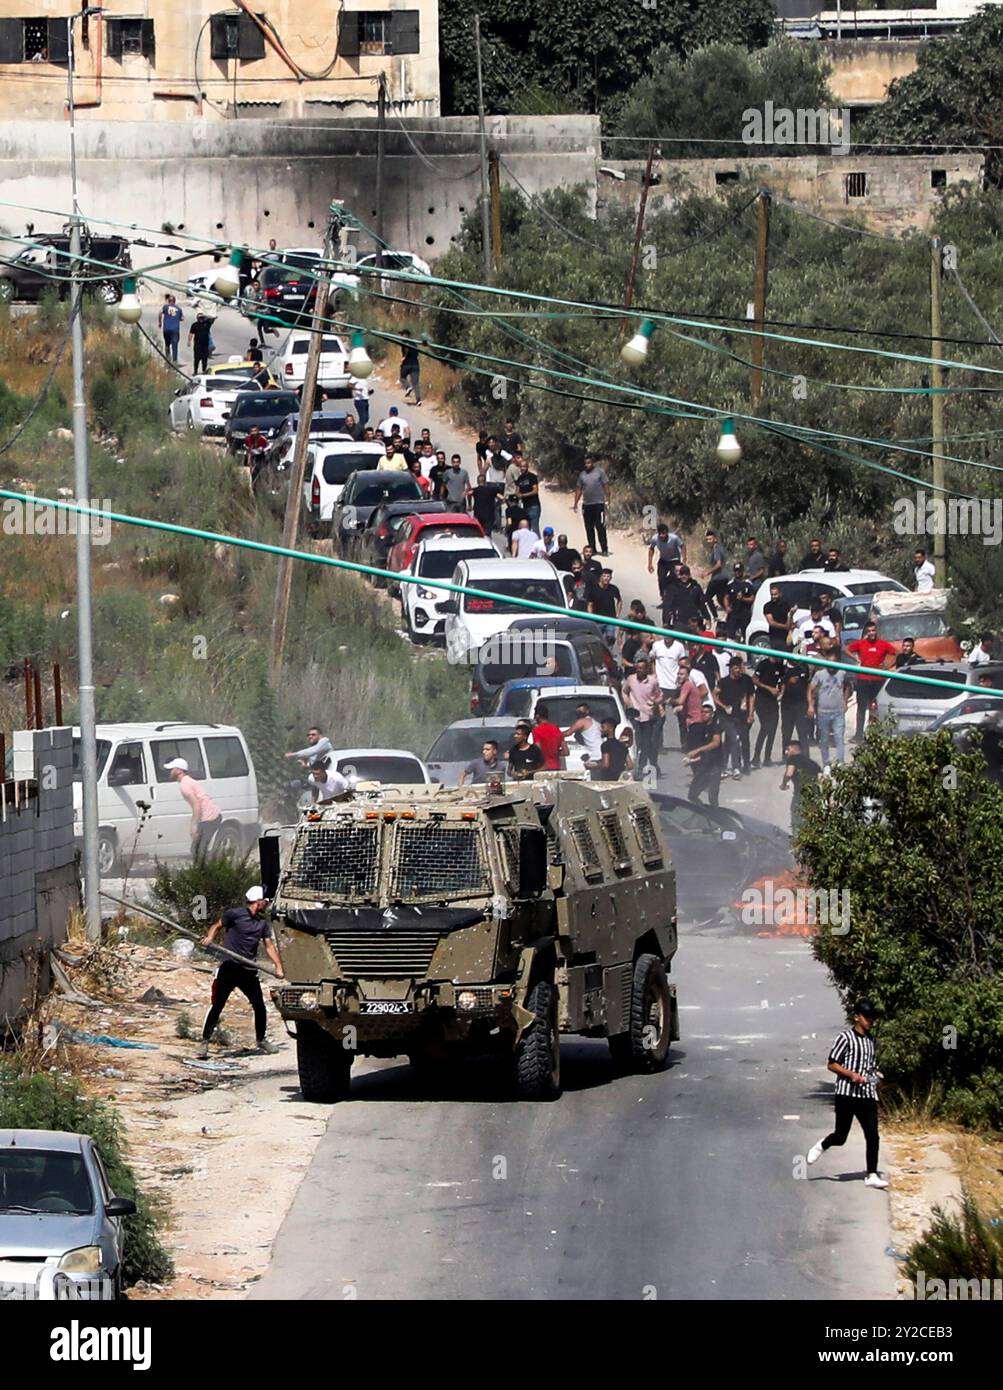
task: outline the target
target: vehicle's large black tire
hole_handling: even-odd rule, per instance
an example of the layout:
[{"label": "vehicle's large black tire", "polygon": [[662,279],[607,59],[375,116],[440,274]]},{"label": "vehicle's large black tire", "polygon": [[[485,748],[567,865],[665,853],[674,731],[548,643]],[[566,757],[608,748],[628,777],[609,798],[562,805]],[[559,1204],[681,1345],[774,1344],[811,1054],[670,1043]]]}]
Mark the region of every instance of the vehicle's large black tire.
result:
[{"label": "vehicle's large black tire", "polygon": [[[661,1071],[667,1065],[671,1039],[672,1003],[664,963],[654,954],[646,953],[638,957],[633,971],[630,1011],[630,1028],[625,1036],[629,1043],[629,1057],[634,1070],[650,1073]],[[611,1051],[617,1056],[611,1039]]]},{"label": "vehicle's large black tire", "polygon": [[311,1022],[298,1021],[296,1025],[296,1045],[298,1073],[302,1097],[305,1101],[326,1104],[334,1103],[348,1098],[350,1091],[350,1076],[354,1053],[345,1049],[320,1026]]},{"label": "vehicle's large black tire", "polygon": [[523,1034],[515,1048],[514,1057],[516,1090],[520,1097],[527,1100],[548,1101],[557,1098],[560,1093],[560,1048],[557,1024],[557,1003],[555,986],[548,980],[538,980],[531,988],[526,1000],[526,1008],[535,1015],[535,1020]]}]

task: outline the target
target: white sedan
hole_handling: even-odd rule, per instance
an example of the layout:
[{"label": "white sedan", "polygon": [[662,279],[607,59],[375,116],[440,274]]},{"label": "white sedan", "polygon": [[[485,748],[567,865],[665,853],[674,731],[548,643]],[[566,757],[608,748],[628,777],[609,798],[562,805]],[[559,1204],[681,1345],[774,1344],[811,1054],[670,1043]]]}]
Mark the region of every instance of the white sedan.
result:
[{"label": "white sedan", "polygon": [[178,388],[169,407],[171,428],[176,431],[190,430],[208,436],[222,437],[231,408],[238,391],[247,389],[251,384],[248,372],[228,373],[216,371],[195,377],[190,384]]}]

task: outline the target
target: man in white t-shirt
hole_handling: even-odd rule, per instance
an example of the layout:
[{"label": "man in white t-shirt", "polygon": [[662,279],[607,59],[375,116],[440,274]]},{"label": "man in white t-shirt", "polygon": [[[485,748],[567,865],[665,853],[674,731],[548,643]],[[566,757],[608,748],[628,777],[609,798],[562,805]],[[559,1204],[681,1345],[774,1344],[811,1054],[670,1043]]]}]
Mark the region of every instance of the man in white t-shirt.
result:
[{"label": "man in white t-shirt", "polygon": [[993,639],[990,633],[981,634],[979,641],[969,652],[966,659],[969,667],[976,667],[989,664],[993,659],[990,649]]},{"label": "man in white t-shirt", "polygon": [[318,761],[312,767],[309,781],[315,804],[321,805],[340,798],[349,792],[351,784],[341,773],[328,767],[324,762]]},{"label": "man in white t-shirt", "polygon": [[522,560],[533,558],[533,552],[541,543],[541,538],[530,526],[528,518],[523,518],[517,529],[512,533],[511,552],[513,557]]},{"label": "man in white t-shirt", "polygon": [[401,416],[396,406],[390,406],[387,418],[381,421],[377,428],[382,432],[385,438],[389,440],[394,424],[399,427],[402,439],[409,439],[411,434],[411,427],[407,419]]},{"label": "man in white t-shirt", "polygon": [[935,568],[932,562],[928,560],[925,550],[917,549],[914,558],[915,593],[929,593],[934,589]]},{"label": "man in white t-shirt", "polygon": [[794,644],[800,646],[812,640],[816,628],[820,627],[828,636],[835,638],[836,634],[835,626],[831,619],[824,616],[821,604],[813,603],[810,613],[800,609],[796,612],[794,620]]},{"label": "man in white t-shirt", "polygon": [[530,558],[539,559],[550,559],[557,548],[557,544],[554,535],[553,527],[545,527],[541,539],[531,554]]}]

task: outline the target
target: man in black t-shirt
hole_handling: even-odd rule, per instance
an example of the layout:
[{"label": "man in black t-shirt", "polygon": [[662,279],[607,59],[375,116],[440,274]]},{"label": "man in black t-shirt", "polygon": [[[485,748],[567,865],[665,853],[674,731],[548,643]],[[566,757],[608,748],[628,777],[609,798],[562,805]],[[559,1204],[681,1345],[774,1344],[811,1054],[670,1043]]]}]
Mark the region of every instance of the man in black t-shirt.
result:
[{"label": "man in black t-shirt", "polygon": [[272,1054],[280,1050],[266,1038],[267,1015],[258,974],[253,965],[259,945],[263,944],[279,978],[283,978],[283,969],[270,926],[264,915],[266,899],[263,887],[254,886],[245,893],[245,905],[228,909],[209,929],[201,944],[207,947],[212,945],[217,934],[222,930],[225,949],[247,959],[246,967],[228,957],[221,961],[213,980],[210,1006],[203,1025],[198,1057],[204,1059],[208,1056],[208,1045],[230,995],[235,989],[243,993],[252,1006],[258,1050]]},{"label": "man in black t-shirt", "polygon": [[762,766],[771,766],[773,746],[779,720],[779,699],[784,684],[786,663],[773,656],[767,656],[760,660],[753,671],[752,679],[755,690],[755,711],[759,725],[757,739],[751,764],[752,769],[758,768],[763,754]]},{"label": "man in black t-shirt", "polygon": [[807,690],[813,670],[804,662],[789,662],[785,664],[783,691],[781,695],[781,747],[786,750],[795,733],[801,747],[808,748],[810,744],[811,726],[807,706]]},{"label": "man in black t-shirt", "polygon": [[558,535],[558,546],[550,558],[552,564],[561,572],[570,572],[575,561],[581,561],[581,554],[575,549],[569,547],[567,535]]},{"label": "man in black t-shirt", "polygon": [[790,600],[784,597],[780,586],[773,584],[770,588],[770,599],[764,606],[764,613],[768,626],[769,645],[772,649],[783,651],[787,649],[790,629],[790,618],[794,605]]},{"label": "man in black t-shirt", "polygon": [[471,491],[473,516],[480,522],[486,536],[490,536],[495,528],[498,498],[502,490],[500,484],[479,480]]},{"label": "man in black t-shirt", "polygon": [[787,789],[788,785],[793,785],[793,794],[791,810],[791,832],[796,833],[802,821],[802,798],[805,787],[814,784],[821,775],[821,768],[803,751],[801,741],[794,738],[785,749],[785,771],[780,787],[782,791]]},{"label": "man in black t-shirt", "polygon": [[703,589],[692,577],[688,566],[681,565],[676,568],[677,582],[667,586],[665,599],[662,604],[663,625],[670,628],[687,631],[690,618],[709,619],[710,615]]},{"label": "man in black t-shirt", "polygon": [[590,770],[590,779],[597,781],[617,781],[624,771],[633,766],[629,748],[616,736],[616,720],[608,717],[601,720],[602,742],[600,748],[600,759],[596,761],[585,760]]},{"label": "man in black t-shirt", "polygon": [[894,669],[905,669],[918,664],[926,664],[924,660],[915,650],[914,638],[907,637],[902,640],[901,650],[896,656],[894,662]]},{"label": "man in black t-shirt", "polygon": [[733,579],[728,583],[724,596],[724,604],[727,615],[727,635],[732,640],[743,640],[751,615],[755,594],[755,587],[746,577],[743,564],[736,564],[733,568]]},{"label": "man in black t-shirt", "polygon": [[704,706],[701,713],[701,722],[690,726],[687,733],[687,752],[683,762],[693,769],[693,776],[687,796],[688,800],[696,802],[706,790],[709,805],[718,806],[723,753],[723,740],[720,726],[714,711],[710,706]]},{"label": "man in black t-shirt", "polygon": [[531,780],[535,773],[544,767],[545,758],[541,748],[529,742],[532,731],[532,725],[521,721],[516,726],[513,733],[513,743],[506,754],[509,777],[515,781]]},{"label": "man in black t-shirt", "polygon": [[[744,669],[742,657],[733,657],[729,664],[729,675],[720,679],[714,695],[725,737],[725,763],[730,759],[732,777],[739,777],[750,770],[750,730],[753,717],[753,701],[755,688],[751,679]],[[728,775],[725,767],[723,775]]]}]

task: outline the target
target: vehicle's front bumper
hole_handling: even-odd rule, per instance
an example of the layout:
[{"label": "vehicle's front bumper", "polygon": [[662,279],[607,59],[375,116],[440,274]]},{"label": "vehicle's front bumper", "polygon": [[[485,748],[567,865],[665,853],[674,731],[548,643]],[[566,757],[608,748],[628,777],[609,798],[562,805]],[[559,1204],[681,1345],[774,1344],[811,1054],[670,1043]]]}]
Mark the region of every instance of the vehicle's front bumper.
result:
[{"label": "vehicle's front bumper", "polygon": [[[434,1032],[450,1040],[465,1040],[474,1030],[517,1027],[514,987],[510,984],[458,983],[451,981],[426,982],[357,980],[346,981],[323,981],[314,985],[288,984],[271,988],[271,997],[285,1022],[309,1021],[317,1023],[335,1036],[344,1037],[351,1028],[359,1051],[365,1051],[366,1044]],[[363,1005],[407,1005],[407,1013],[363,1013]]]},{"label": "vehicle's front bumper", "polygon": [[93,1274],[70,1273],[58,1270],[58,1259],[54,1258],[29,1260],[0,1260],[0,1302],[13,1301],[114,1301],[115,1287],[110,1274],[104,1271]]}]

